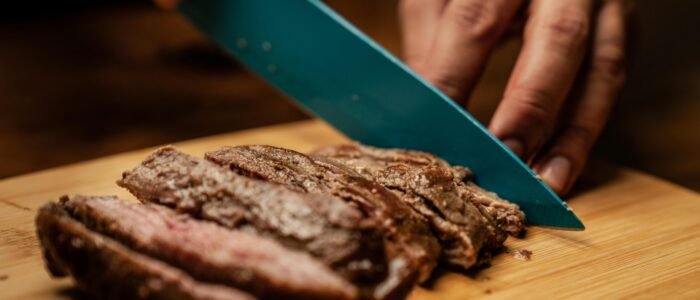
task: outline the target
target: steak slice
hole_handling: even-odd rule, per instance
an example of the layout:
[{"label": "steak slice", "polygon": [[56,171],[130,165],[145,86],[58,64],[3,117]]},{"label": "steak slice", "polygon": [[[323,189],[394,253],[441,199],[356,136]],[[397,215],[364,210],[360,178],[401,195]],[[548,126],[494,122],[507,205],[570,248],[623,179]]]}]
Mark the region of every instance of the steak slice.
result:
[{"label": "steak slice", "polygon": [[458,185],[458,190],[462,197],[471,201],[481,209],[485,214],[489,216],[500,229],[512,236],[521,236],[525,233],[526,223],[526,216],[520,209],[518,205],[501,198],[495,193],[483,189],[465,177],[454,177]]},{"label": "steak slice", "polygon": [[324,160],[313,159],[306,155],[292,150],[262,145],[251,145],[249,146],[226,147],[204,155],[208,160],[229,168],[237,173],[248,176],[286,185],[292,189],[303,192],[328,194],[336,196],[356,206],[383,227],[388,255],[391,259],[404,259],[407,268],[398,274],[391,274],[399,280],[391,280],[398,283],[406,281],[399,278],[411,278],[410,274],[418,271],[421,279],[427,279],[435,266],[440,253],[440,247],[424,219],[384,187],[343,166]]},{"label": "steak slice", "polygon": [[[396,193],[404,201],[431,221],[434,230],[443,243],[443,259],[450,264],[466,268],[476,264],[479,252],[486,256],[492,251],[501,247],[506,237],[503,230],[507,227],[499,226],[497,216],[492,214],[495,210],[486,203],[479,203],[470,196],[479,191],[463,181],[468,179],[470,174],[465,167],[452,167],[441,159],[427,153],[394,149],[380,149],[353,144],[333,146],[316,150],[313,154],[325,157],[343,164],[363,175],[385,186]],[[512,214],[523,216],[517,206],[511,205],[517,211]],[[494,197],[480,197],[480,201]],[[484,194],[482,189],[479,195]]]},{"label": "steak slice", "polygon": [[94,232],[70,217],[62,207],[54,203],[49,203],[40,209],[36,218],[37,232],[45,257],[48,268],[54,276],[72,275],[80,288],[98,299],[165,299],[233,300],[256,299],[252,296],[229,287],[197,281],[184,272],[167,264],[134,251],[105,236]]},{"label": "steak slice", "polygon": [[338,276],[325,266],[305,253],[288,250],[273,240],[237,231],[229,230],[212,223],[195,220],[185,215],[178,215],[170,209],[158,205],[129,203],[113,197],[94,197],[76,196],[70,200],[66,197],[61,199],[62,206],[69,214],[92,230],[112,238],[137,251],[158,259],[185,271],[198,280],[222,284],[239,288],[263,299],[348,299],[356,297],[356,291],[352,285]]},{"label": "steak slice", "polygon": [[131,171],[124,172],[122,179],[118,181],[119,185],[126,188],[144,202],[163,204],[202,219],[210,220],[230,228],[235,228],[274,238],[286,246],[296,249],[307,251],[347,279],[360,287],[362,294],[371,293],[376,285],[386,278],[388,268],[381,234],[371,220],[364,218],[361,212],[339,198],[327,195],[299,193],[280,185],[238,175],[209,161],[184,154],[171,147],[165,147],[158,150],[145,159],[142,164]]}]

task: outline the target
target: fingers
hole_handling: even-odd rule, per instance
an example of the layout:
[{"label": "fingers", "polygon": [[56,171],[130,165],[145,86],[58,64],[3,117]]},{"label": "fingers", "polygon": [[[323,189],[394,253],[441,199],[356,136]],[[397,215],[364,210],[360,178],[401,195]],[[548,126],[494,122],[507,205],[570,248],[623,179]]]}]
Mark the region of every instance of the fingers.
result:
[{"label": "fingers", "polygon": [[453,99],[464,104],[483,70],[492,49],[507,28],[521,1],[515,0],[452,0],[445,7],[425,64],[419,71],[424,78],[431,82]]},{"label": "fingers", "polygon": [[401,29],[404,53],[407,64],[417,71],[422,68],[422,64],[426,59],[430,47],[434,39],[442,12],[448,0],[402,0],[399,4],[399,22]]},{"label": "fingers", "polygon": [[590,150],[603,128],[625,76],[624,68],[626,7],[624,1],[616,0],[603,1],[594,35],[592,51],[590,58],[590,70],[584,79],[581,94],[572,107],[572,115],[570,119],[563,122],[563,127],[560,133],[556,135],[552,145],[534,168],[554,191],[561,194],[568,192],[585,165]]},{"label": "fingers", "polygon": [[592,0],[533,0],[529,20],[525,28],[524,45],[505,91],[503,100],[497,109],[490,125],[490,130],[513,150],[519,156],[527,161],[534,155],[547,138],[557,117],[558,112],[576,76],[585,53],[587,45],[592,4]]}]

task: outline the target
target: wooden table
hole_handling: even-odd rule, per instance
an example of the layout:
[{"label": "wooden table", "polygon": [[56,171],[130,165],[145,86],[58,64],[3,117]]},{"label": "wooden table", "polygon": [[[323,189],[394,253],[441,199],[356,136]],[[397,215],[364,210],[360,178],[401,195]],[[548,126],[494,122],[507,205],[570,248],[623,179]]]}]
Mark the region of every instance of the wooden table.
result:
[{"label": "wooden table", "polygon": [[[568,202],[588,226],[585,232],[572,232],[533,227],[524,239],[509,239],[506,243],[509,249],[527,249],[533,252],[531,261],[520,261],[508,254],[497,255],[490,268],[467,274],[442,272],[425,287],[414,289],[411,299],[463,299],[481,296],[493,298],[565,298],[574,297],[588,299],[611,298],[700,298],[700,195],[680,187],[638,172],[609,166],[597,166],[586,177],[589,186]],[[64,194],[113,194],[134,199],[114,184],[121,172],[134,166],[152,149],[145,149],[17,177],[0,181],[0,299],[48,299],[67,298],[72,295],[70,279],[53,280],[45,272],[34,231],[33,218],[39,206]],[[343,142],[344,137],[320,121],[307,121],[187,141],[175,145],[184,151],[199,156],[222,145],[247,144],[270,144],[306,151],[321,145]]]}]

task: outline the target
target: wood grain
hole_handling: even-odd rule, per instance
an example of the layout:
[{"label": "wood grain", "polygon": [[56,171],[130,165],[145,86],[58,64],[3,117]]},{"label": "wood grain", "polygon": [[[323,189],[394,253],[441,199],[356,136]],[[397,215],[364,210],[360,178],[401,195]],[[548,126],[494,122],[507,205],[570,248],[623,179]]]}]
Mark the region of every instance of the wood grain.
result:
[{"label": "wood grain", "polygon": [[[533,227],[524,239],[509,239],[506,243],[509,249],[526,249],[534,252],[530,261],[520,261],[506,253],[497,256],[490,267],[480,271],[463,274],[442,271],[425,287],[415,289],[410,299],[461,299],[483,297],[499,299],[524,298],[580,298],[587,299],[610,298],[700,298],[700,195],[651,176],[634,171],[606,165],[597,165],[586,176],[587,187],[568,201],[587,225],[587,231],[571,232]],[[54,280],[45,272],[34,232],[33,220],[36,209],[45,202],[65,194],[115,194],[128,199],[134,199],[114,184],[121,172],[137,164],[151,149],[145,149],[0,181],[0,299],[66,299],[75,293],[68,279]],[[276,145],[306,151],[318,146],[346,141],[344,137],[320,121],[305,121],[290,124],[210,137],[175,144],[184,151],[198,156],[222,145],[259,143]]]}]

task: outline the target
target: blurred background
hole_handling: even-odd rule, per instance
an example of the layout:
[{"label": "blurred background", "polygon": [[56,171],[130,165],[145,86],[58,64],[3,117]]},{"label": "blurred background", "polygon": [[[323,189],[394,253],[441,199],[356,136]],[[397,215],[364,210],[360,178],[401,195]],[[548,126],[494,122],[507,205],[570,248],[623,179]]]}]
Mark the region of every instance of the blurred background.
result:
[{"label": "blurred background", "polygon": [[[243,129],[310,118],[281,95],[225,56],[176,13],[159,11],[148,1],[139,1],[46,1],[7,6],[0,13],[0,178],[16,175],[139,148]],[[594,158],[642,170],[696,190],[700,189],[700,21],[697,17],[700,1],[681,0],[660,4],[656,0],[637,1],[637,33],[628,82],[609,124],[595,151]],[[401,55],[400,40],[396,17],[396,0],[327,1],[348,19],[395,54]],[[500,98],[520,45],[518,40],[502,44],[495,55],[470,105],[470,111],[486,123]]]}]

